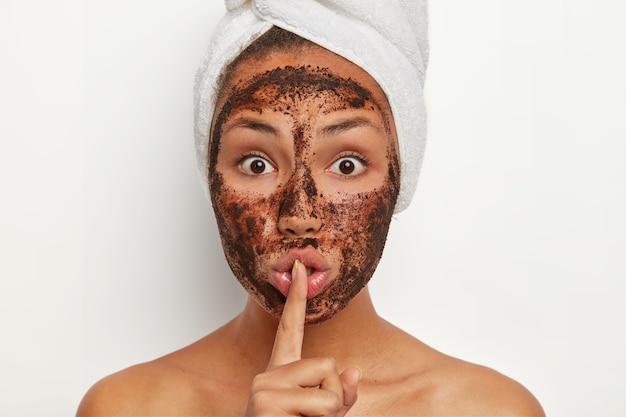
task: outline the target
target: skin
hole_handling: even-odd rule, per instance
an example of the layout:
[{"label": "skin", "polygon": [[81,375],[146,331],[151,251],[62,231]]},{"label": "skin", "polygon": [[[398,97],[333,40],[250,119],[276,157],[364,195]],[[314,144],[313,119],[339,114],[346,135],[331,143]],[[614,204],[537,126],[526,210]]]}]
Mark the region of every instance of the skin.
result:
[{"label": "skin", "polygon": [[[396,142],[391,113],[381,90],[367,74],[349,62],[317,46],[297,54],[276,53],[238,69],[217,109],[214,132],[222,132],[219,146],[212,153],[211,191],[226,253],[234,273],[250,294],[241,315],[192,345],[153,361],[126,369],[101,380],[88,391],[79,408],[78,415],[220,415],[317,415],[526,416],[544,416],[541,406],[522,385],[492,370],[444,355],[383,320],[375,312],[366,284],[371,265],[351,276],[352,261],[380,252],[382,248],[371,249],[372,233],[356,224],[386,205],[385,213],[392,213],[397,171]],[[274,74],[289,72],[302,67],[310,86],[319,70],[326,69],[339,79],[352,80],[371,94],[362,106],[351,105],[349,88],[337,92],[337,98],[326,91],[302,94],[291,101],[281,94],[283,105],[290,104],[289,115],[267,100],[273,87],[263,81],[257,90],[262,109],[242,103],[225,112],[227,97],[241,97],[250,82]],[[314,246],[308,239],[316,239],[317,251],[323,254],[331,272],[318,302],[308,296],[309,286],[305,264],[294,265],[291,273],[292,281],[286,301],[272,281],[271,263],[282,256],[281,242],[289,247]],[[363,175],[345,179],[326,170],[354,146],[354,136],[372,135],[380,140],[359,141],[368,145],[357,150],[370,161]],[[240,159],[251,149],[231,153],[228,134],[242,139],[274,164],[269,175],[248,175],[242,167],[251,168],[254,161]],[[336,134],[331,139],[319,134],[334,114],[359,114],[374,124],[363,132],[350,129],[329,129]],[[249,241],[250,268],[235,251],[234,238]],[[237,126],[236,119],[245,116],[261,120],[273,130]],[[370,203],[376,193],[391,193],[388,201]],[[260,204],[265,208],[254,213],[256,222],[243,219]],[[386,233],[388,219],[371,229]],[[331,205],[345,207],[339,216],[330,210]],[[411,266],[407,264],[405,273],[411,276]],[[364,237],[368,246],[356,241]],[[346,250],[356,244],[354,253]],[[352,217],[350,210],[361,210]],[[260,145],[273,142],[269,148]]]},{"label": "skin", "polygon": [[[388,112],[381,111],[381,106],[371,92],[353,80],[340,77],[325,69],[309,67],[288,67],[276,69],[241,80],[233,87],[216,119],[210,154],[209,180],[213,204],[225,254],[234,274],[251,296],[276,318],[280,318],[285,299],[272,281],[272,265],[292,249],[312,247],[330,264],[328,283],[320,294],[309,300],[306,319],[309,324],[322,322],[340,311],[369,281],[381,256],[399,188],[399,164]],[[263,164],[261,175],[250,172],[250,163]],[[342,163],[352,168],[343,173],[339,168]]]}]

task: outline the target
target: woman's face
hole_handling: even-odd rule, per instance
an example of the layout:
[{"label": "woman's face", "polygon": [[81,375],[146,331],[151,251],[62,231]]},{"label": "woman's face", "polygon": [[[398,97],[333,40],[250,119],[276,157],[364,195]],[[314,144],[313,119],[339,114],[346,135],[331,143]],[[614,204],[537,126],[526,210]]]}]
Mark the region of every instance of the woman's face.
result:
[{"label": "woman's face", "polygon": [[289,290],[293,262],[296,258],[307,267],[308,281],[307,324],[316,323],[326,320],[342,309],[369,281],[380,259],[399,190],[399,168],[395,129],[389,107],[383,92],[370,76],[352,63],[322,48],[314,47],[297,54],[275,53],[261,61],[242,63],[221,95],[214,118],[209,156],[209,179],[210,191],[225,254],[232,271],[250,295],[272,315],[279,319]]}]

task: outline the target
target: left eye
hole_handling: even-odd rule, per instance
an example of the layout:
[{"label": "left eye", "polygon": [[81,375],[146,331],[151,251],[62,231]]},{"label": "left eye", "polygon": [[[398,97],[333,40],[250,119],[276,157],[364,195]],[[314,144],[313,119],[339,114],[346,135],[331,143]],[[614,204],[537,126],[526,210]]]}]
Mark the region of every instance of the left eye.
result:
[{"label": "left eye", "polygon": [[261,175],[269,173],[275,170],[274,166],[264,158],[257,156],[250,156],[243,159],[240,163],[240,167],[246,174],[251,175]]},{"label": "left eye", "polygon": [[351,176],[359,174],[365,167],[364,163],[360,159],[356,157],[341,157],[331,165],[328,170],[337,174],[347,176]]}]

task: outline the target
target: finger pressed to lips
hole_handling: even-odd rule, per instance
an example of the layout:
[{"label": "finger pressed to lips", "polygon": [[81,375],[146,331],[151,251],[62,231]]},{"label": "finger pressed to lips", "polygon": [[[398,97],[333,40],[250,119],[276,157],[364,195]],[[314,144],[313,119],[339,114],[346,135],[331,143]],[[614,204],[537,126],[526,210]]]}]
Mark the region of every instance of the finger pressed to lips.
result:
[{"label": "finger pressed to lips", "polygon": [[311,415],[335,415],[342,409],[341,416],[349,409],[356,399],[356,387],[351,387],[342,380],[345,376],[339,374],[335,359],[331,357],[311,358],[301,359],[306,311],[308,285],[306,266],[296,260],[292,269],[292,281],[283,312],[278,326],[272,355],[266,371],[256,376],[253,381],[250,400],[250,409],[268,411],[278,415],[284,414]]},{"label": "finger pressed to lips", "polygon": [[300,360],[304,333],[304,328],[306,313],[306,304],[308,287],[305,266],[301,264],[294,263],[292,274],[292,280],[281,318],[278,326],[274,345],[271,358],[268,366],[268,370],[276,367]]}]

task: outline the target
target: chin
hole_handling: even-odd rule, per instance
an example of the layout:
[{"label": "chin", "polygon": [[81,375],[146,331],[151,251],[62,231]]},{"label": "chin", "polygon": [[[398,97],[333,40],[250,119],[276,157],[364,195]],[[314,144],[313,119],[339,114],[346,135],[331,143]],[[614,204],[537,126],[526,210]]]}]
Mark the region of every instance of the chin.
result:
[{"label": "chin", "polygon": [[[352,294],[343,294],[339,297],[332,297],[334,291],[328,288],[316,297],[307,300],[306,314],[305,319],[305,325],[311,325],[320,324],[333,318],[345,308],[351,302],[354,297]],[[284,306],[285,297],[276,290],[282,300],[279,304],[268,305],[268,303],[262,301],[255,297],[256,301],[272,316],[278,320],[281,318]],[[353,289],[354,295],[357,295],[362,287],[359,290]],[[276,299],[273,297],[264,298],[266,302],[269,299]]]}]

